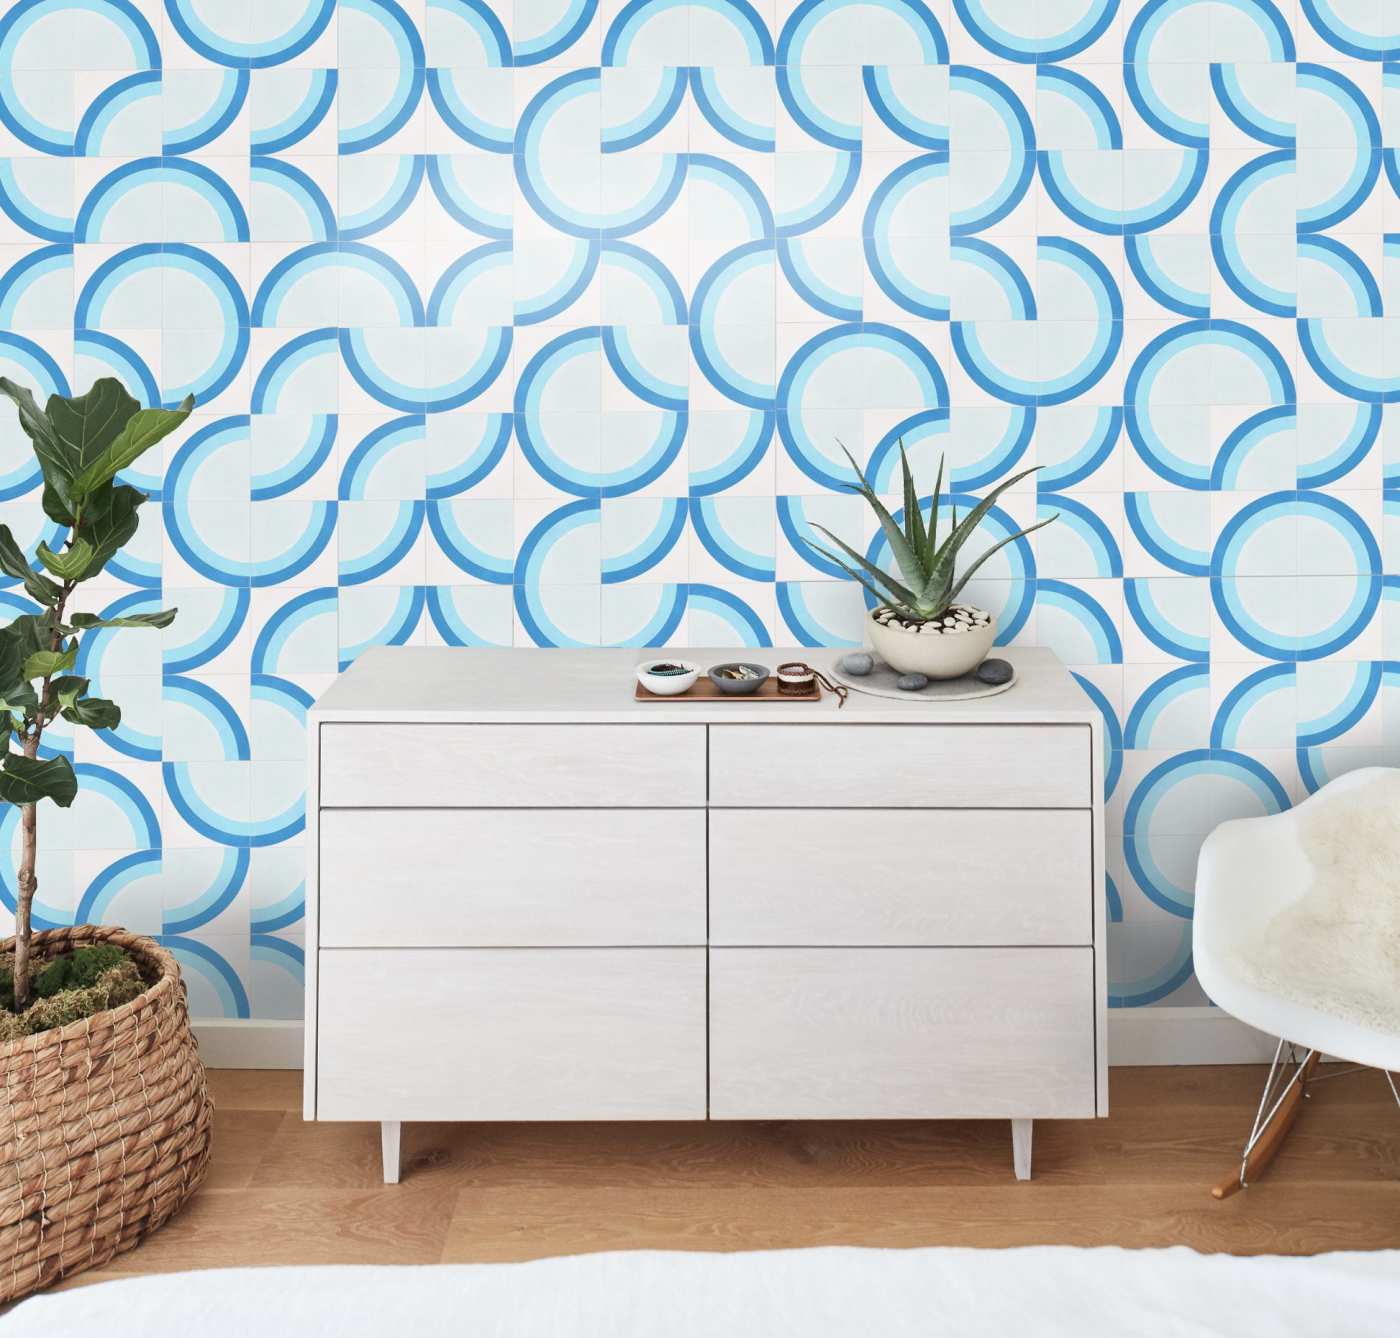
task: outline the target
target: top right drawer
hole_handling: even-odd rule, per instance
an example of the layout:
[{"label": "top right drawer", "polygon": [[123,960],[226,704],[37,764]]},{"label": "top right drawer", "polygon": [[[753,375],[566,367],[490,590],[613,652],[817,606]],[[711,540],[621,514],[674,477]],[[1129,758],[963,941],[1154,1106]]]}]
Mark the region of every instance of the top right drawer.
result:
[{"label": "top right drawer", "polygon": [[709,802],[712,807],[1080,808],[1091,806],[1091,731],[1087,725],[867,725],[834,722],[830,724],[710,725]]}]

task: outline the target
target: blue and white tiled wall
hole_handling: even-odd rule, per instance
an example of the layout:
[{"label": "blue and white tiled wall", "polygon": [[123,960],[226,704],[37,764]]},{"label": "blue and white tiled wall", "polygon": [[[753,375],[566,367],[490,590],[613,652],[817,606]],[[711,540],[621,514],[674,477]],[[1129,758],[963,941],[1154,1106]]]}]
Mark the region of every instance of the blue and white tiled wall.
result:
[{"label": "blue and white tiled wall", "polygon": [[[815,519],[878,551],[836,443],[846,441],[890,487],[901,435],[927,484],[944,453],[958,504],[1031,463],[1042,472],[1005,496],[988,534],[1058,511],[1061,521],[998,557],[974,593],[1000,615],[1006,638],[1052,645],[1107,718],[1114,1003],[1198,1002],[1188,951],[1193,860],[1202,834],[1223,817],[1279,808],[1345,768],[1400,754],[1400,11],[1396,0],[184,0],[11,0],[0,15],[0,372],[49,393],[115,373],[147,401],[199,397],[197,424],[131,477],[155,498],[140,536],[101,582],[104,608],[181,607],[168,634],[92,637],[83,669],[126,708],[120,731],[72,739],[84,789],[72,812],[45,811],[40,918],[114,921],[167,937],[187,966],[197,1014],[277,1018],[300,1013],[303,717],[309,700],[369,644],[849,644],[860,637],[861,599],[800,541]],[[46,536],[28,446],[8,420],[0,428],[0,515],[29,546]]]}]

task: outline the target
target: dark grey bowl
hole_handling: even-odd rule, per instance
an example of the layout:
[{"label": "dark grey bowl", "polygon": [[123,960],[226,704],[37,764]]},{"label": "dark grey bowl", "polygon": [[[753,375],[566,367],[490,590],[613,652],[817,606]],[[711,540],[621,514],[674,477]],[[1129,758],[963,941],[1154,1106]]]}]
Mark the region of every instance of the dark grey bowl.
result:
[{"label": "dark grey bowl", "polygon": [[[708,672],[709,678],[722,693],[729,695],[751,695],[757,692],[770,675],[770,671],[765,666],[748,662],[726,662],[711,667]],[[747,679],[732,679],[718,676],[718,670],[744,668],[756,671],[757,676]]]}]

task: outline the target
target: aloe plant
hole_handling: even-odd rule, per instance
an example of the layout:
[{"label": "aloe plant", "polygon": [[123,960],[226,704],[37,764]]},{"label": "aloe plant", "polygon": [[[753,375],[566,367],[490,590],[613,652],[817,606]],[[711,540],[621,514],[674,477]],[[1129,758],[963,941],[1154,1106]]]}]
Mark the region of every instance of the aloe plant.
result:
[{"label": "aloe plant", "polygon": [[39,756],[44,729],[59,716],[71,724],[98,729],[116,728],[122,716],[116,702],[89,695],[89,679],[71,673],[78,659],[80,633],[115,627],[165,628],[175,617],[174,609],[109,618],[68,609],[70,598],[79,584],[96,576],[138,530],[138,508],[148,499],[140,489],[116,482],[116,475],[186,421],[195,401],[189,396],[177,409],[141,408],[117,379],[101,378],[82,397],[51,396],[42,410],[29,390],[0,376],[0,392],[12,399],[39,463],[43,483],[41,505],[48,518],[65,532],[55,548],[42,541],[36,548],[39,570],[32,566],[7,525],[0,525],[0,571],[17,580],[40,611],[22,614],[0,630],[0,730],[5,748],[0,764],[0,800],[20,808],[22,847],[17,877],[13,985],[16,1013],[30,1003],[31,912],[37,885],[37,805],[46,798],[66,809],[77,795],[77,778],[67,755]]},{"label": "aloe plant", "polygon": [[823,526],[814,524],[846,558],[808,541],[811,548],[842,568],[877,600],[905,621],[919,624],[943,617],[971,576],[1001,548],[1058,518],[1058,514],[1000,540],[959,573],[956,568],[961,550],[1000,495],[1041,466],[1025,470],[1000,483],[959,522],[953,506],[951,532],[939,543],[939,504],[942,496],[943,462],[940,458],[929,521],[926,527],[902,438],[899,444],[904,498],[904,525],[902,530],[848,450],[842,446],[859,483],[844,485],[863,496],[874,512],[903,579],[896,579]]}]

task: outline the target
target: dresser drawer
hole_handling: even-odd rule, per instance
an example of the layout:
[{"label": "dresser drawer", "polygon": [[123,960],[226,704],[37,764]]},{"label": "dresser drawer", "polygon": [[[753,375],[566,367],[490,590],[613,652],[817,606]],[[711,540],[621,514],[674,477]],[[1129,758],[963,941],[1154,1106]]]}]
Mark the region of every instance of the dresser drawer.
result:
[{"label": "dresser drawer", "polygon": [[1095,1115],[1093,950],[1085,948],[959,949],[877,948],[718,948],[711,951],[710,1109],[713,1119],[1086,1117]]},{"label": "dresser drawer", "polygon": [[320,942],[326,947],[703,945],[706,941],[706,823],[704,810],[575,809],[497,810],[437,809],[414,810],[336,809],[323,811],[320,824]]},{"label": "dresser drawer", "polygon": [[734,809],[713,812],[710,821],[710,941],[730,945],[1090,945],[1093,941],[1092,824],[1089,810]]},{"label": "dresser drawer", "polygon": [[719,725],[710,727],[710,804],[732,807],[1022,808],[1090,806],[1090,727],[1075,725],[832,725]]},{"label": "dresser drawer", "polygon": [[705,802],[705,730],[703,726],[629,725],[395,725],[326,723],[320,726],[320,803],[327,807],[640,807],[703,806]]},{"label": "dresser drawer", "polygon": [[316,1115],[329,1120],[573,1120],[704,1119],[706,1107],[706,952],[700,948],[646,949],[455,949],[325,950],[319,956]]}]

